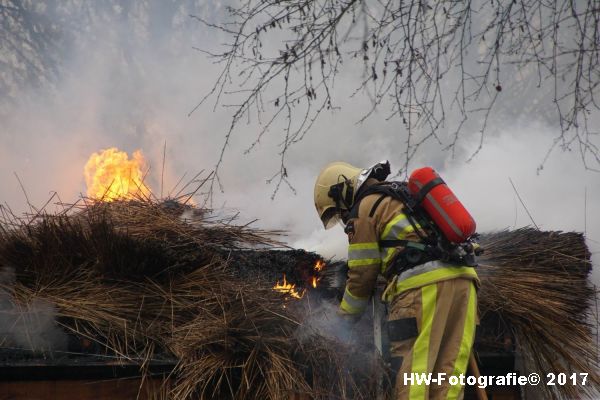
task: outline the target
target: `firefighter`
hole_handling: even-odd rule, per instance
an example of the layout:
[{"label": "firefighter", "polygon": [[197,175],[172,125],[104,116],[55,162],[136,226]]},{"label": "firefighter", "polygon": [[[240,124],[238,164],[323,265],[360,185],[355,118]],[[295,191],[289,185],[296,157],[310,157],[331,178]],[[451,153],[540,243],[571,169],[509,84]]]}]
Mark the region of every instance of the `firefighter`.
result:
[{"label": "firefighter", "polygon": [[[394,395],[396,399],[461,399],[465,388],[460,385],[451,386],[448,382],[449,376],[465,374],[474,339],[476,320],[478,277],[473,267],[445,262],[427,257],[406,268],[406,254],[413,254],[419,248],[424,228],[409,222],[404,204],[395,198],[377,193],[361,196],[370,186],[381,184],[389,173],[389,163],[385,161],[367,169],[361,169],[343,162],[335,162],[328,165],[321,171],[316,181],[314,192],[315,207],[325,228],[329,229],[339,221],[343,222],[349,239],[348,256],[349,270],[344,294],[338,312],[349,319],[359,319],[374,292],[379,274],[386,277],[386,287],[381,299],[388,305],[387,328],[389,336],[389,364],[395,376]],[[432,373],[446,373],[446,380],[441,384],[420,385],[414,380],[405,386],[405,376],[414,378],[414,374]],[[400,271],[395,268],[404,259],[404,268]]]}]

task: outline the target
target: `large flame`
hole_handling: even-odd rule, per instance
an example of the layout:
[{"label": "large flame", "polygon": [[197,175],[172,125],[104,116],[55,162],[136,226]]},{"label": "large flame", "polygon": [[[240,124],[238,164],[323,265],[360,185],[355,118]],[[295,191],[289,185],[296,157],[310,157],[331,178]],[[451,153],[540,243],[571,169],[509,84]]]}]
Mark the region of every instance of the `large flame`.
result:
[{"label": "large flame", "polygon": [[99,199],[105,201],[112,201],[118,199],[131,199],[136,197],[149,195],[149,189],[143,184],[143,176],[146,164],[145,160],[141,151],[137,150],[132,154],[132,159],[129,158],[126,152],[120,151],[116,148],[110,148],[91,155],[84,168],[84,172],[87,188],[87,194],[90,198]]}]

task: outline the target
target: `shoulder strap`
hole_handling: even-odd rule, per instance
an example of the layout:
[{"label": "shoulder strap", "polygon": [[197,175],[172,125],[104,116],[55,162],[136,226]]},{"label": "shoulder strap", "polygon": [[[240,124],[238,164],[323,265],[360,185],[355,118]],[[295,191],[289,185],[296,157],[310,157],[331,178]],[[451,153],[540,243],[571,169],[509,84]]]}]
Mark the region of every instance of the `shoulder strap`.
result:
[{"label": "shoulder strap", "polygon": [[379,198],[376,200],[371,209],[369,215],[369,217],[373,217],[374,214],[376,210],[382,201],[387,197],[385,194],[381,194]]},{"label": "shoulder strap", "polygon": [[[357,197],[353,206],[350,212],[349,218],[357,218],[359,210],[360,202],[367,196],[373,194],[381,194],[379,198],[374,203],[370,211],[369,216],[373,216],[377,208],[385,198],[389,196],[403,203],[405,207],[404,211],[410,224],[413,226],[415,232],[422,242],[431,242],[429,235],[425,234],[417,226],[417,221],[422,221],[427,225],[431,225],[425,217],[419,207],[420,200],[411,195],[408,189],[406,182],[401,182],[393,181],[391,182],[383,182],[375,184],[365,188],[357,193]],[[443,182],[437,182],[424,188],[419,195],[426,195],[429,190],[434,186]],[[390,244],[386,242],[383,247]]]},{"label": "shoulder strap", "polygon": [[411,211],[417,202],[410,196],[405,182],[399,182],[393,181],[391,182],[382,182],[371,185],[359,191],[352,207],[349,218],[354,218],[358,217],[358,210],[361,200],[372,194],[381,194],[380,198],[375,202],[368,216],[373,216],[377,208],[385,197],[389,196],[401,202],[407,206]]},{"label": "shoulder strap", "polygon": [[358,191],[356,198],[352,207],[348,218],[350,219],[358,217],[360,202],[366,197],[372,194],[381,194],[380,198],[376,201],[370,211],[369,216],[372,217],[383,199],[388,196],[393,196],[392,191],[389,187],[391,185],[387,182],[383,182],[379,183],[376,183]]}]

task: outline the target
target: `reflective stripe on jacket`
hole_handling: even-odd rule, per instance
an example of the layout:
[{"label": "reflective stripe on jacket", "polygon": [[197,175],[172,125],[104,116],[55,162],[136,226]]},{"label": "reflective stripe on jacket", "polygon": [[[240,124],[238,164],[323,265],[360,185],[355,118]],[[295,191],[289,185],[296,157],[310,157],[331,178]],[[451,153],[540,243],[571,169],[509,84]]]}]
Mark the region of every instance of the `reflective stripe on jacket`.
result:
[{"label": "reflective stripe on jacket", "polygon": [[[364,311],[375,288],[378,274],[386,272],[394,258],[403,247],[383,248],[379,247],[379,240],[400,240],[421,241],[403,211],[403,203],[388,196],[382,199],[374,212],[370,215],[374,204],[383,195],[379,194],[372,194],[362,199],[359,206],[358,217],[349,221],[353,226],[353,233],[349,234],[348,261],[349,272],[344,294],[340,307],[341,312],[349,314],[358,314]],[[406,290],[445,280],[457,278],[465,278],[479,280],[473,267],[461,267],[437,261],[433,261],[418,266],[404,272],[390,281],[384,293],[383,300],[390,301],[397,295]]]}]

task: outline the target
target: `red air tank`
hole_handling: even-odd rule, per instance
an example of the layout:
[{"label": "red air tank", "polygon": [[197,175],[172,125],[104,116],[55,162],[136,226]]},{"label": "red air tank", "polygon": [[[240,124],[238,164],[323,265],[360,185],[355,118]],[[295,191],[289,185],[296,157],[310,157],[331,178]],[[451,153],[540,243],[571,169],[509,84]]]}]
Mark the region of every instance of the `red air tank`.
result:
[{"label": "red air tank", "polygon": [[435,171],[430,167],[425,167],[413,171],[408,180],[408,188],[411,193],[420,203],[424,209],[449,241],[457,244],[465,241],[476,231],[476,223],[470,214],[450,189]]}]

